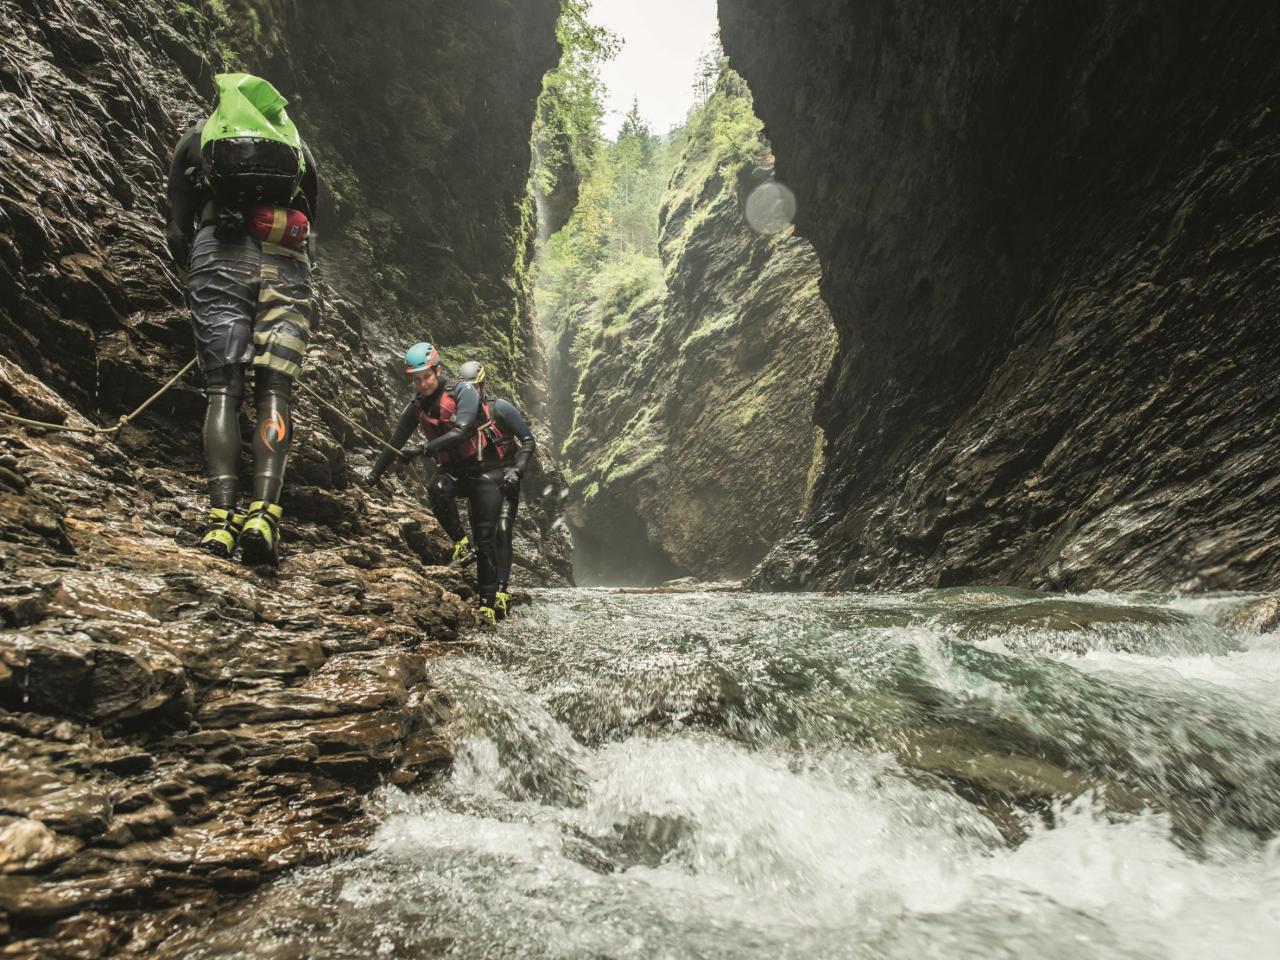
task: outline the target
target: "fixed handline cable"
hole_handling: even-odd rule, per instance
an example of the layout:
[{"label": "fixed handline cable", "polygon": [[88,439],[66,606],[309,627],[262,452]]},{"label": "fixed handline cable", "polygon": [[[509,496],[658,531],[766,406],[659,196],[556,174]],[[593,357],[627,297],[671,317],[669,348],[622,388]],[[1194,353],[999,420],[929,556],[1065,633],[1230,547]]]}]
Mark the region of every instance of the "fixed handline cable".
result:
[{"label": "fixed handline cable", "polygon": [[112,427],[79,427],[63,424],[40,421],[11,414],[0,411],[0,419],[31,427],[60,432],[100,435],[116,433],[144,411],[177,383],[179,379],[192,369],[198,361],[193,357],[189,362],[137,408],[128,414],[121,415]]},{"label": "fixed handline cable", "polygon": [[331,404],[317,391],[304,382],[296,381],[299,386],[325,407],[359,432],[394,454],[399,455],[401,451],[377,435]]},{"label": "fixed handline cable", "polygon": [[[0,419],[22,425],[51,431],[97,435],[116,433],[144,411],[170,389],[188,372],[195,366],[197,360],[194,356],[188,363],[132,412],[120,416],[114,425],[107,427],[82,427],[36,420],[0,411]],[[398,455],[400,451],[331,404],[319,393],[304,382],[294,381],[320,403],[355,429],[381,446]]]}]

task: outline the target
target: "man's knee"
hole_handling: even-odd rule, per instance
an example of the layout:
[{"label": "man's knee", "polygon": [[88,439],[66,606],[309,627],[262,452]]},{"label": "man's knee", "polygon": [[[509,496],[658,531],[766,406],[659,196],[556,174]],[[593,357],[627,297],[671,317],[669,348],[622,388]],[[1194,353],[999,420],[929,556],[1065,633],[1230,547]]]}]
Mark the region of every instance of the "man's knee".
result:
[{"label": "man's knee", "polygon": [[452,477],[446,474],[439,474],[428,487],[428,495],[432,501],[443,500],[450,500],[456,498],[456,485]]},{"label": "man's knee", "polygon": [[206,371],[207,392],[211,396],[222,396],[239,400],[244,394],[244,370],[241,364],[229,364]]},{"label": "man's knee", "polygon": [[256,367],[254,375],[254,385],[255,401],[260,405],[270,400],[286,404],[291,400],[293,382],[291,377],[279,371],[262,367]]}]

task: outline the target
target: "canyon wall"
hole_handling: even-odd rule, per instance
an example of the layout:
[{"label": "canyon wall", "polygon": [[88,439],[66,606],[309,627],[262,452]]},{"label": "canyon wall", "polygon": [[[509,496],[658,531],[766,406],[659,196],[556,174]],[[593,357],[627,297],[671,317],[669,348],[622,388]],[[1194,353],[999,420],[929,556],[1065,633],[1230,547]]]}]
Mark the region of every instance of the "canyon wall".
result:
[{"label": "canyon wall", "polygon": [[860,0],[720,0],[723,39],[733,65],[750,83],[778,159],[778,176],[799,194],[798,233],[812,241],[824,266],[823,291],[840,339],[816,418],[828,436],[827,463],[803,525],[761,568],[759,581],[776,587],[1004,583],[1076,590],[1098,587],[1257,588],[1275,584],[1280,565],[1276,504],[1280,483],[1280,397],[1275,320],[1280,293],[1280,113],[1280,24],[1270,3],[1113,2],[958,5]]},{"label": "canyon wall", "polygon": [[572,420],[562,449],[574,496],[568,511],[580,572],[608,581],[649,582],[686,573],[705,579],[744,577],[786,531],[805,506],[817,446],[812,416],[817,387],[828,365],[833,337],[831,321],[818,290],[819,267],[812,248],[788,227],[772,233],[756,232],[743,214],[753,189],[772,182],[773,158],[751,111],[750,95],[740,78],[726,72],[714,96],[690,121],[688,140],[661,204],[659,241],[661,276],[637,271],[586,304],[561,329],[553,375],[553,419]]},{"label": "canyon wall", "polygon": [[[288,867],[357,847],[369,822],[362,795],[380,783],[412,784],[450,762],[439,726],[448,713],[429,684],[430,659],[474,622],[467,580],[440,565],[450,545],[426,509],[420,480],[395,478],[376,494],[350,486],[352,473],[369,465],[369,441],[307,394],[299,395],[286,493],[283,564],[277,573],[221,562],[193,549],[205,505],[200,429],[203,401],[199,374],[190,375],[120,433],[97,436],[0,426],[0,939],[8,956],[100,956],[149,951],[184,920]],[[557,60],[555,0],[352,3],[235,2],[176,4],[147,0],[21,0],[0,6],[0,411],[65,424],[113,423],[177,372],[193,353],[182,282],[163,245],[165,173],[180,132],[208,111],[215,72],[244,67],[271,77],[285,96],[321,167],[319,318],[303,381],[379,435],[407,395],[397,361],[406,341],[432,336],[453,363],[480,354],[506,389],[535,395],[542,376],[528,309],[527,272],[534,228],[527,188],[530,132],[542,75]],[[515,584],[566,582],[569,555],[552,496],[531,498]],[[538,488],[559,482],[544,469]]]}]

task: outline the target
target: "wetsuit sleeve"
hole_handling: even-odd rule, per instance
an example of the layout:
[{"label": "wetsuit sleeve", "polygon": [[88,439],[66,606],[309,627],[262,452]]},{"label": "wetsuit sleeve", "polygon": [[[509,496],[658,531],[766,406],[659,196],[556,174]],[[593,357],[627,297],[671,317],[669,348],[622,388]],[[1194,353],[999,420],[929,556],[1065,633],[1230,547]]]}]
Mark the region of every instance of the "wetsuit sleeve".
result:
[{"label": "wetsuit sleeve", "polygon": [[[406,443],[412,434],[417,424],[416,400],[411,400],[406,404],[388,444],[398,450]],[[371,472],[371,480],[377,481],[397,456],[389,450],[383,450],[374,465]]]},{"label": "wetsuit sleeve", "polygon": [[424,449],[425,455],[431,455],[439,451],[450,449],[463,443],[476,427],[480,408],[479,395],[471,383],[461,382],[455,388],[457,405],[453,420],[453,429],[429,442]]},{"label": "wetsuit sleeve", "polygon": [[530,428],[518,409],[508,401],[498,400],[494,405],[494,413],[504,431],[520,440],[521,445],[515,456],[513,466],[523,474],[536,451],[536,441]]},{"label": "wetsuit sleeve", "polygon": [[202,123],[189,129],[176,147],[169,171],[167,188],[168,206],[168,219],[166,231],[166,239],[171,253],[177,261],[184,265],[194,232],[194,227],[202,202],[197,187],[195,175],[201,164],[199,142]]},{"label": "wetsuit sleeve", "polygon": [[302,146],[305,162],[305,167],[300,186],[301,198],[305,203],[306,208],[302,212],[306,214],[313,227],[316,223],[318,207],[318,171],[314,157],[308,146],[303,142]]}]

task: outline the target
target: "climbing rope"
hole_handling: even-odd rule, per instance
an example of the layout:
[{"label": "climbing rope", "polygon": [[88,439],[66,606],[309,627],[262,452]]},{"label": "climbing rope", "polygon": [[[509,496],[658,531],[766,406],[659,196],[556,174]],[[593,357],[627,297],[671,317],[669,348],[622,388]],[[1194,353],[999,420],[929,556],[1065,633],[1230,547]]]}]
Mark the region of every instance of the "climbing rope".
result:
[{"label": "climbing rope", "polygon": [[100,435],[116,433],[147,409],[151,404],[169,390],[177,381],[194,367],[197,361],[194,356],[185,366],[137,408],[128,414],[120,416],[115,425],[108,427],[77,427],[64,424],[46,422],[22,417],[0,411],[0,419],[31,427],[60,432]]},{"label": "climbing rope", "polygon": [[377,435],[331,404],[318,392],[302,381],[295,381],[298,385],[320,403],[360,433],[364,435],[380,446],[398,456],[400,451],[385,440]]},{"label": "climbing rope", "polygon": [[[197,360],[193,357],[186,365],[149,398],[132,412],[121,416],[112,427],[79,427],[30,419],[0,411],[0,419],[31,427],[60,432],[100,435],[116,433],[144,411],[196,365]],[[398,455],[400,451],[327,401],[319,392],[302,382],[296,381],[299,386],[316,400],[356,430],[384,448]]]}]

